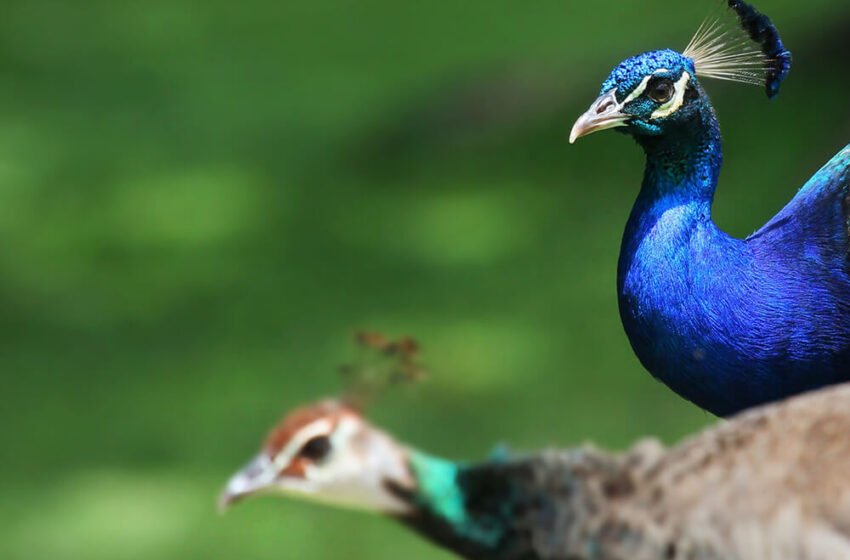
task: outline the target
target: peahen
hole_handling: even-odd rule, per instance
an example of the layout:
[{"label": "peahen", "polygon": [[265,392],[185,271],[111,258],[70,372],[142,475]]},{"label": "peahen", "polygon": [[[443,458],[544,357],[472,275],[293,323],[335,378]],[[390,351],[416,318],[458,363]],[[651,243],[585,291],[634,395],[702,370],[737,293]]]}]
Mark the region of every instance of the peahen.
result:
[{"label": "peahen", "polygon": [[[618,266],[618,294],[621,319],[635,353],[647,370],[683,397],[714,414],[725,416],[753,406],[850,379],[850,146],[846,147],[808,181],[785,208],[760,229],[745,239],[734,238],[719,229],[711,219],[712,202],[722,162],[721,139],[717,118],[698,76],[762,84],[773,98],[790,68],[791,58],[771,20],[743,1],[728,0],[739,22],[728,29],[717,23],[704,24],[682,54],[671,49],[648,52],[622,61],[604,82],[600,96],[574,125],[570,140],[612,127],[631,135],[646,152],[646,165],[642,186],[625,230]],[[745,46],[753,40],[760,48]]]},{"label": "peahen", "polygon": [[335,399],[292,411],[270,434],[257,458],[230,479],[219,501],[223,509],[241,499],[259,494],[280,494],[381,513],[398,519],[434,542],[465,558],[509,560],[835,560],[850,557],[850,385],[822,390],[744,413],[666,451],[655,441],[643,441],[619,456],[587,447],[513,457],[502,455],[481,463],[467,464],[444,460],[409,447],[368,422],[357,409]]}]

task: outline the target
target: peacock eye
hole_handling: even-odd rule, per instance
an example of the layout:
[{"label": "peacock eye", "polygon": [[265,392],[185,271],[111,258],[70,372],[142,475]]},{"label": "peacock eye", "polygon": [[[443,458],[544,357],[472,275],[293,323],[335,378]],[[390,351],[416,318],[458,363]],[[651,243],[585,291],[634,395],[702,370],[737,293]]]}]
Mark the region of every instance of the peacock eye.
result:
[{"label": "peacock eye", "polygon": [[318,436],[309,440],[301,449],[299,453],[300,456],[315,462],[320,461],[327,456],[331,449],[331,444],[329,438],[326,436]]},{"label": "peacock eye", "polygon": [[675,91],[675,87],[673,81],[668,78],[654,78],[649,84],[647,90],[647,94],[649,98],[658,103],[666,103],[672,98]]}]

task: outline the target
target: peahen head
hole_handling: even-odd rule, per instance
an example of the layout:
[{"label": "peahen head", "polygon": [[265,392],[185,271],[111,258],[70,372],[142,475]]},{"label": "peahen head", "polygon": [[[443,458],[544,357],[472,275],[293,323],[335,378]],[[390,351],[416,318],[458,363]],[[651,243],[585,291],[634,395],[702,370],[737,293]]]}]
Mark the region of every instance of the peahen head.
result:
[{"label": "peahen head", "polygon": [[[728,5],[738,17],[738,24],[730,29],[718,20],[704,23],[683,52],[667,49],[647,52],[627,59],[617,65],[602,85],[599,97],[574,125],[569,142],[598,131],[617,128],[639,139],[665,135],[672,132],[692,130],[702,116],[713,113],[708,99],[698,80],[699,76],[763,85],[769,97],[774,97],[790,69],[791,55],[785,48],[776,29],[767,17],[748,4],[739,0],[728,0]],[[761,47],[757,50],[747,45],[753,40]],[[735,36],[744,32],[744,38]]]},{"label": "peahen head", "polygon": [[328,400],[292,411],[271,431],[258,455],[230,479],[220,497],[219,506],[221,510],[242,499],[262,494],[284,494],[298,498],[323,502],[335,506],[362,509],[389,514],[404,514],[411,508],[410,504],[398,496],[397,488],[410,488],[413,484],[409,466],[408,451],[388,435],[367,422],[355,408],[336,400]]}]

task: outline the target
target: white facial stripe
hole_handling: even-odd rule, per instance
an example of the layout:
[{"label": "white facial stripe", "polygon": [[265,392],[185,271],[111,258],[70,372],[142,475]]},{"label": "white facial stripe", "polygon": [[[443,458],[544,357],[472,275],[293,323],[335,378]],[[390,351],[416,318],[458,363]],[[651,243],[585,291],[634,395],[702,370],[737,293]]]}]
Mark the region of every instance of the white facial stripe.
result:
[{"label": "white facial stripe", "polygon": [[332,425],[329,419],[323,418],[308,425],[297,433],[289,443],[284,447],[282,451],[275,456],[273,460],[275,466],[279,471],[285,469],[292,461],[297,454],[309,440],[315,437],[323,435],[329,435],[331,431]]},{"label": "white facial stripe", "polygon": [[644,92],[647,86],[649,81],[652,77],[652,75],[647,75],[641,82],[630,95],[626,97],[626,98],[621,105],[625,105],[641,96]]},{"label": "white facial stripe", "polygon": [[645,91],[651,78],[657,74],[671,72],[667,69],[663,68],[657,70],[650,75],[646,76],[630,95],[625,99],[621,105],[625,105],[641,96]]},{"label": "white facial stripe", "polygon": [[652,113],[651,118],[655,119],[668,117],[680,109],[684,102],[684,97],[690,80],[690,76],[688,72],[683,72],[681,78],[675,83],[674,88],[675,93],[671,100],[661,106]]}]

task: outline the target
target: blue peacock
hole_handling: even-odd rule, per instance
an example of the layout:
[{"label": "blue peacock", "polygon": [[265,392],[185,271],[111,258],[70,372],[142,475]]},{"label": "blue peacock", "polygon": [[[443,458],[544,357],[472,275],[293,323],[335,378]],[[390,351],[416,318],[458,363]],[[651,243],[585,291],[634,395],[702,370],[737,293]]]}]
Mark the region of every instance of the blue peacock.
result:
[{"label": "blue peacock", "polygon": [[[367,421],[358,409],[341,400],[328,400],[291,411],[273,431],[255,460],[232,477],[220,497],[221,508],[257,494],[279,494],[380,513],[398,519],[432,541],[465,558],[484,560],[749,560],[788,559],[833,560],[850,558],[850,445],[846,436],[850,428],[850,385],[828,389],[749,411],[667,450],[652,440],[641,441],[625,454],[613,454],[587,447],[514,456],[504,454],[479,463],[463,463],[442,459],[410,447]],[[348,557],[369,557],[362,550]]]},{"label": "blue peacock", "polygon": [[647,154],[642,186],[625,229],[618,266],[618,293],[621,318],[632,347],[645,368],[680,395],[712,413],[722,416],[805,391],[850,379],[850,145],[815,174],[776,216],[745,240],[732,237],[715,226],[710,212],[722,162],[721,135],[714,109],[697,77],[724,79],[764,85],[768,96],[774,98],[790,69],[791,57],[770,19],[742,0],[727,0],[738,21],[731,29],[741,34],[744,42],[731,38],[731,30],[715,22],[704,24],[684,51],[658,50],[631,57],[618,65],[603,84],[600,96],[573,127],[570,141],[597,131],[615,128],[632,136]]}]

